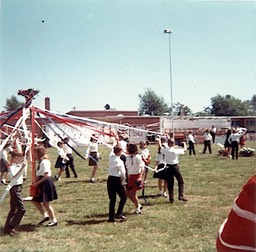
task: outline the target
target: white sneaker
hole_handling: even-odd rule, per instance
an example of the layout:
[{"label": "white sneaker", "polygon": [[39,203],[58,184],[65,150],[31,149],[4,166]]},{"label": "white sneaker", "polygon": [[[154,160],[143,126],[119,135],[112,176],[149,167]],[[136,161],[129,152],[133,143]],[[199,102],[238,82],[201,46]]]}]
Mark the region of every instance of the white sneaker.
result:
[{"label": "white sneaker", "polygon": [[57,225],[58,222],[57,221],[52,221],[48,223],[47,226],[48,227],[58,226]]},{"label": "white sneaker", "polygon": [[93,178],[91,179],[90,180],[91,183],[95,183],[95,178]]},{"label": "white sneaker", "polygon": [[156,195],[159,196],[163,196],[163,192],[161,191]]},{"label": "white sneaker", "polygon": [[137,209],[136,207],[135,213],[137,214],[141,214],[141,209],[142,211],[143,207],[140,203]]},{"label": "white sneaker", "polygon": [[163,197],[167,198],[167,192],[164,192],[163,195]]},{"label": "white sneaker", "polygon": [[43,216],[39,222],[38,224],[41,224],[49,220],[49,217],[47,216]]},{"label": "white sneaker", "polygon": [[5,179],[2,179],[1,182],[2,184],[7,185],[8,184]]},{"label": "white sneaker", "polygon": [[141,210],[140,209],[136,209],[135,212],[137,214],[141,214]]}]

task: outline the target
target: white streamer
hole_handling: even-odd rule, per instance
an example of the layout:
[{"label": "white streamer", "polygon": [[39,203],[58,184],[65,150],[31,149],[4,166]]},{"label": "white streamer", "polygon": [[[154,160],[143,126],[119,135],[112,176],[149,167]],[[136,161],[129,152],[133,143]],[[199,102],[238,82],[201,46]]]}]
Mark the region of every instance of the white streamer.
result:
[{"label": "white streamer", "polygon": [[[12,187],[12,186],[16,184],[17,178],[20,173],[23,172],[24,169],[27,164],[26,161],[25,161],[20,169],[12,179],[9,184],[8,184],[3,192],[3,193],[0,198],[0,203],[3,202],[4,199]],[[23,109],[23,113],[19,120],[17,122],[11,134],[4,140],[8,140],[3,142],[4,143],[5,143],[4,145],[2,144],[4,146],[11,136],[17,129],[18,131],[18,127],[26,121],[29,115],[29,108],[25,109],[24,107]],[[24,155],[24,161],[26,156],[26,155],[30,148],[30,147],[27,146]]]}]

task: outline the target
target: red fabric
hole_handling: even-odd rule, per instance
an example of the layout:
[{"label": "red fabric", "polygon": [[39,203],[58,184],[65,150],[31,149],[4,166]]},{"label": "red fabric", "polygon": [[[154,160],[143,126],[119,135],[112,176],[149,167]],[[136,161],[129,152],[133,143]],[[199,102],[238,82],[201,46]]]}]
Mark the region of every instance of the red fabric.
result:
[{"label": "red fabric", "polygon": [[244,186],[242,191],[239,196],[236,200],[236,204],[241,208],[248,211],[255,213],[256,213],[256,175],[252,177],[251,178]]},{"label": "red fabric", "polygon": [[141,189],[143,188],[138,186],[143,184],[142,183],[141,174],[133,174],[128,176],[128,180],[127,189],[129,190],[136,191]]},{"label": "red fabric", "polygon": [[41,113],[47,117],[53,118],[55,123],[57,122],[64,123],[73,128],[75,128],[70,124],[77,125],[81,125],[85,126],[91,130],[98,133],[109,136],[110,137],[115,137],[116,139],[116,134],[115,136],[114,132],[110,131],[110,133],[103,132],[99,130],[95,129],[95,127],[94,127],[88,123],[83,120],[69,118],[67,117],[62,118],[62,117],[55,115],[51,113],[38,108],[34,108],[36,109],[36,112]]},{"label": "red fabric", "polygon": [[[254,221],[240,216],[232,209],[229,214],[226,224],[225,224],[222,232],[220,235],[222,240],[230,245],[241,246],[246,246],[254,248],[256,252],[256,220]],[[251,177],[249,181],[245,184],[242,191],[239,195],[235,202],[237,206],[243,210],[249,211],[249,212],[256,215],[256,175]],[[219,252],[233,252],[237,251],[241,252],[246,251],[251,251],[244,249],[245,250],[230,248],[222,243],[218,236],[216,244],[217,250]]]}]

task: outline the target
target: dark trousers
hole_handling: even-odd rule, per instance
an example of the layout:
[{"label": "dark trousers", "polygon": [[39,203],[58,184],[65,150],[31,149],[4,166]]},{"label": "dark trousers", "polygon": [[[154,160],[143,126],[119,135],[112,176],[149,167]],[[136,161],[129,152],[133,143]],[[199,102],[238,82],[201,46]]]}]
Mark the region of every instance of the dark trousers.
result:
[{"label": "dark trousers", "polygon": [[179,166],[178,164],[174,165],[167,164],[168,168],[166,169],[167,185],[168,190],[169,194],[170,200],[173,200],[174,196],[174,191],[173,193],[174,187],[174,177],[177,179],[178,183],[178,198],[182,198],[183,197],[184,185],[184,181],[182,176],[180,172]]},{"label": "dark trousers", "polygon": [[74,177],[77,177],[77,174],[74,166],[74,162],[73,155],[71,154],[67,154],[67,156],[69,159],[66,164],[66,170],[65,168],[66,176],[66,177],[70,177],[69,167],[69,165],[74,175]]},{"label": "dark trousers", "polygon": [[23,202],[21,194],[22,189],[22,185],[14,185],[10,190],[10,210],[8,214],[6,222],[4,227],[4,231],[7,233],[9,233],[11,229],[13,229],[17,227],[19,225],[22,218],[25,213],[26,210],[24,205]]},{"label": "dark trousers", "polygon": [[109,220],[113,220],[115,219],[115,208],[116,198],[116,194],[120,197],[120,201],[118,207],[117,212],[116,214],[119,215],[123,213],[123,209],[127,199],[127,196],[125,188],[121,183],[121,177],[109,176],[107,182],[107,187],[109,199],[110,200],[109,205]]},{"label": "dark trousers", "polygon": [[190,156],[193,152],[193,155],[196,155],[194,145],[195,144],[191,141],[189,141],[188,145],[189,143],[189,154]]},{"label": "dark trousers", "polygon": [[212,132],[211,134],[213,143],[215,143],[215,136],[216,134]]},{"label": "dark trousers", "polygon": [[231,144],[232,150],[231,151],[232,159],[236,159],[234,158],[238,159],[238,151],[239,145],[237,141],[232,141]]},{"label": "dark trousers", "polygon": [[212,153],[211,148],[211,141],[209,140],[205,140],[204,143],[204,147],[203,154],[205,154],[207,148],[208,148],[210,155]]}]

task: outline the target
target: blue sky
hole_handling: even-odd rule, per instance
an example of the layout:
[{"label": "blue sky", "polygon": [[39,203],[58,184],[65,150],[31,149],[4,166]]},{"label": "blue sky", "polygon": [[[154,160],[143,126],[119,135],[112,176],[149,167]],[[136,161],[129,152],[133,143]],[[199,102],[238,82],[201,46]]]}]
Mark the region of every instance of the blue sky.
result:
[{"label": "blue sky", "polygon": [[[210,98],[218,94],[223,95],[229,94],[242,100],[251,99],[256,90],[256,1],[204,1],[116,0],[1,0],[1,84],[0,105],[2,110],[6,100],[17,93],[19,89],[35,88],[41,91],[34,101],[34,105],[44,108],[44,97],[51,97],[51,110],[65,113],[76,107],[77,110],[102,110],[107,103],[118,110],[137,110],[139,106],[138,94],[143,94],[150,87],[157,95],[162,96],[170,105],[170,76],[168,35],[163,33],[165,28],[172,28],[171,47],[173,102],[179,102],[186,105],[196,112],[211,104]],[[24,101],[23,97],[18,96],[19,100]]]}]

